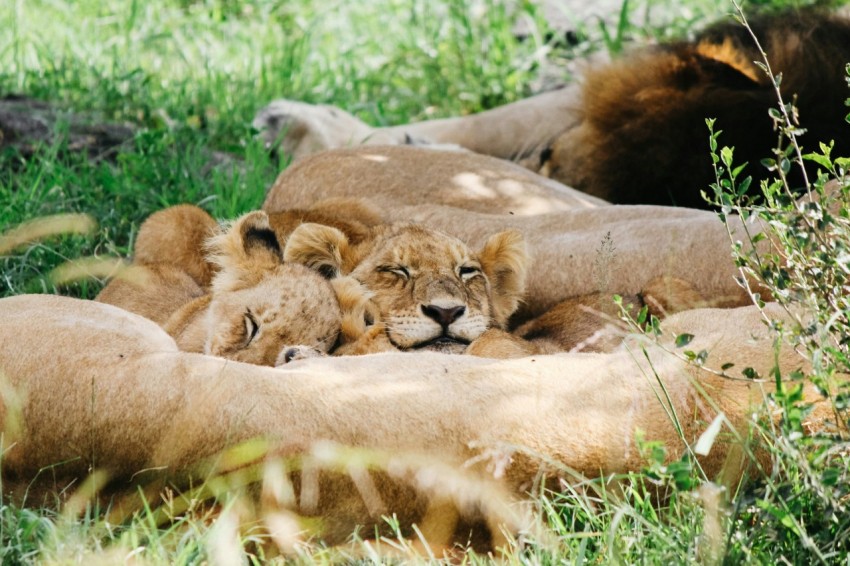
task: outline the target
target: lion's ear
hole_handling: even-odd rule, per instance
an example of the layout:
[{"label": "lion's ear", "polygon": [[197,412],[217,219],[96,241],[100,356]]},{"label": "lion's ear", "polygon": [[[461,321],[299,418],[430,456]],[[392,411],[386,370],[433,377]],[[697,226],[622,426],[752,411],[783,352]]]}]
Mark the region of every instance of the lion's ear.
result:
[{"label": "lion's ear", "polygon": [[528,260],[528,255],[522,234],[514,229],[493,235],[489,238],[479,254],[481,265],[491,284],[493,318],[497,325],[504,327],[507,323],[508,319],[518,307],[525,291]]},{"label": "lion's ear", "polygon": [[346,257],[350,254],[349,243],[344,233],[337,229],[329,226],[313,223],[305,223],[297,227],[288,238],[284,251],[284,261],[289,262],[299,263],[317,271],[329,280],[343,275],[343,268]]},{"label": "lion's ear", "polygon": [[213,291],[231,290],[256,283],[265,273],[281,264],[283,260],[281,248],[265,212],[255,211],[242,216],[206,242],[209,260],[221,268],[213,281]]}]

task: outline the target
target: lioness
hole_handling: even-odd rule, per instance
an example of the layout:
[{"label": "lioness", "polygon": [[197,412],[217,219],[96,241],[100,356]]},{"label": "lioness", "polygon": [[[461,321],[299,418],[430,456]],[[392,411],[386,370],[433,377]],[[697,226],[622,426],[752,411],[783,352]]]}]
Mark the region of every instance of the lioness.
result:
[{"label": "lioness", "polygon": [[[755,177],[754,187],[771,173],[759,165],[776,144],[776,134],[768,110],[779,106],[771,77],[758,66],[763,59],[749,32],[736,22],[724,21],[707,28],[691,42],[678,41],[639,51],[613,63],[592,67],[580,83],[475,115],[383,128],[373,128],[340,109],[283,100],[275,101],[258,113],[254,123],[270,146],[277,144],[296,160],[319,150],[363,144],[405,144],[417,139],[419,143],[453,144],[481,153],[519,162],[535,171],[610,202],[630,204],[669,204],[703,208],[707,206],[700,193],[716,180],[709,152],[707,118],[717,118],[715,129],[724,131],[719,143],[735,148],[736,163],[750,163],[744,173]],[[786,103],[795,102],[801,130],[797,134],[805,149],[814,150],[819,142],[835,141],[835,152],[850,153],[850,128],[845,122],[845,63],[850,61],[850,20],[822,11],[807,9],[765,14],[749,19],[754,33],[765,50],[774,76],[781,76],[779,87]],[[810,175],[816,165],[807,161]]]},{"label": "lioness", "polygon": [[[317,273],[300,265],[283,263],[283,252],[264,212],[245,214],[226,229],[217,229],[214,220],[200,208],[184,205],[154,213],[142,226],[135,247],[135,264],[111,282],[97,297],[98,301],[115,305],[149,318],[162,326],[184,351],[205,353],[263,365],[280,365],[296,357],[329,351],[336,343],[341,330],[343,317],[334,287]],[[346,314],[354,313],[360,308],[351,282],[341,281],[338,285],[340,292],[345,294]]]},{"label": "lioness", "polygon": [[[613,206],[534,174],[514,164],[469,152],[440,151],[406,146],[377,146],[326,151],[300,160],[282,172],[269,191],[263,209],[272,215],[288,208],[307,208],[328,199],[359,199],[370,206],[385,222],[416,222],[444,232],[480,249],[491,234],[508,229],[522,233],[528,253],[526,295],[511,319],[512,327],[541,315],[566,300],[598,293],[635,295],[646,290],[654,279],[666,276],[692,282],[695,291],[713,306],[735,306],[748,303],[748,295],[736,281],[737,270],[729,258],[729,234],[712,212],[680,208],[647,206]],[[752,218],[746,232],[738,218],[730,218],[729,226],[734,236],[747,242],[746,233],[754,234],[761,229]],[[345,216],[347,208],[341,206],[336,213]]]},{"label": "lioness", "polygon": [[[641,429],[646,440],[664,441],[671,462],[686,452],[697,457],[706,476],[734,484],[746,466],[737,443],[747,443],[746,424],[774,386],[773,380],[729,380],[716,373],[725,362],[766,375],[779,368],[784,374],[807,364],[791,347],[774,350],[773,337],[757,308],[688,310],[663,322],[667,346],[679,333],[693,334],[692,348],[711,352],[703,366],[690,365],[665,348],[648,344],[644,353],[630,348],[607,354],[566,354],[505,361],[422,352],[334,358],[315,358],[279,370],[178,351],[172,339],[151,321],[109,305],[54,296],[16,296],[0,300],[0,364],[5,380],[0,419],[7,424],[2,467],[4,491],[31,506],[53,501],[98,468],[112,479],[101,495],[135,493],[139,484],[187,486],[207,478],[212,471],[248,464],[242,455],[235,464],[216,456],[224,449],[258,436],[269,441],[272,451],[256,457],[302,457],[306,468],[293,471],[294,496],[279,496],[282,468],[270,467],[265,475],[262,504],[322,517],[320,536],[329,543],[346,541],[356,524],[370,532],[387,515],[394,515],[405,534],[415,522],[432,545],[456,540],[451,513],[439,513],[450,501],[462,512],[482,510],[510,532],[523,525],[491,502],[493,491],[467,491],[456,474],[465,473],[497,482],[521,498],[542,472],[562,471],[565,482],[636,470],[645,464],[635,433]],[[368,475],[357,459],[329,460],[329,441],[383,455]],[[806,419],[814,427],[834,417],[833,408],[808,383],[801,394],[814,404]],[[693,453],[694,443],[719,414],[724,429],[712,446]],[[767,306],[767,316],[782,318],[782,309]]]}]

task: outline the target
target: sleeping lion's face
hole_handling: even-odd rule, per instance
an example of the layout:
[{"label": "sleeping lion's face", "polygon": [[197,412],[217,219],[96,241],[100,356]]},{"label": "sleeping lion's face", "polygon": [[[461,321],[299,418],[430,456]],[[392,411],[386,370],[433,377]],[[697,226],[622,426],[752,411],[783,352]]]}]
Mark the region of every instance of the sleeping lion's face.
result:
[{"label": "sleeping lion's face", "polygon": [[491,301],[491,284],[484,272],[479,257],[458,239],[418,225],[409,225],[378,240],[371,253],[360,262],[350,274],[372,292],[374,303],[386,328],[388,338],[393,345],[402,350],[425,349],[453,352],[461,351],[493,324]]},{"label": "sleeping lion's face", "polygon": [[458,353],[490,327],[503,327],[515,309],[523,293],[527,258],[521,235],[513,230],[491,236],[478,253],[456,238],[418,224],[398,223],[375,227],[367,241],[351,246],[345,236],[336,229],[316,224],[303,224],[291,235],[286,248],[286,259],[306,264],[331,276],[349,275],[367,290],[390,344],[401,350],[433,350]]}]

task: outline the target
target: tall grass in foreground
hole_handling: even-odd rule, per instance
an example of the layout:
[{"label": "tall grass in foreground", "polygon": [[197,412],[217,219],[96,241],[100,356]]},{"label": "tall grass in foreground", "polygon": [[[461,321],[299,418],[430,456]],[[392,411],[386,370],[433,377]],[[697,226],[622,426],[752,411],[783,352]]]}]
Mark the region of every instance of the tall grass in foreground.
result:
[{"label": "tall grass in foreground", "polygon": [[[763,51],[760,66],[775,87],[778,103],[770,113],[780,138],[772,156],[766,156],[761,165],[774,173],[774,180],[762,182],[756,199],[747,195],[750,179],[740,177],[741,167],[734,162],[734,148],[720,147],[722,136],[709,119],[710,143],[716,175],[710,198],[720,209],[723,221],[732,213],[769,227],[764,233],[746,236],[753,251],[745,251],[740,241],[731,242],[743,283],[757,306],[764,307],[765,292],[787,312],[791,322],[784,324],[765,316],[765,324],[782,340],[793,344],[810,370],[781,373],[777,367],[770,376],[746,376],[773,380],[777,388],[768,401],[782,417],[776,424],[759,431],[771,459],[770,471],[733,503],[726,556],[731,560],[767,560],[779,555],[790,563],[813,562],[846,562],[850,556],[850,383],[850,273],[847,264],[850,252],[850,158],[831,155],[832,144],[821,142],[817,150],[804,152],[802,142],[810,150],[817,140],[806,140],[804,123],[800,124],[792,101],[783,100],[780,90],[781,76],[775,76]],[[802,387],[807,380],[834,404],[834,426],[808,434],[806,419],[810,407],[802,402]],[[793,167],[801,170],[804,186],[793,186],[788,176]],[[819,166],[816,178],[806,176],[806,161]],[[760,549],[757,540],[769,539],[772,548]],[[736,5],[739,18],[746,24],[743,11]],[[760,527],[758,533],[748,531],[751,524]],[[850,63],[846,68],[850,85]]]},{"label": "tall grass in foreground", "polygon": [[[509,8],[494,0],[479,2],[407,0],[318,4],[306,0],[272,3],[258,0],[227,2],[85,0],[78,2],[12,0],[1,4],[0,94],[21,93],[91,114],[93,120],[129,121],[141,130],[114,160],[94,160],[59,145],[39,148],[26,160],[13,152],[0,154],[0,232],[41,216],[69,212],[89,214],[99,225],[56,240],[28,239],[0,252],[0,296],[29,292],[62,292],[91,298],[101,287],[96,280],[58,289],[47,274],[64,261],[85,256],[126,256],[142,218],[161,207],[182,202],[197,202],[218,217],[231,218],[258,205],[281,165],[253,141],[249,125],[255,111],[275,97],[339,105],[375,125],[473,112],[525,96],[550,50],[539,13],[530,5]],[[778,427],[758,431],[773,462],[772,474],[731,494],[702,479],[687,460],[664,465],[662,447],[647,444],[647,470],[621,480],[615,492],[597,479],[553,493],[541,491],[534,500],[549,533],[529,538],[506,557],[509,563],[710,563],[847,562],[849,538],[847,436],[800,436],[805,410],[795,399],[796,379],[816,379],[844,409],[848,392],[828,388],[833,374],[847,371],[848,339],[846,265],[850,198],[844,189],[823,204],[796,206],[780,176],[798,158],[784,149],[771,158],[781,180],[765,187],[767,198],[758,207],[736,199],[732,160],[719,153],[718,203],[730,212],[759,216],[775,227],[776,250],[760,258],[739,257],[743,269],[769,286],[775,296],[802,303],[816,315],[814,324],[785,332],[799,337],[802,350],[815,364],[814,376],[791,376],[773,401],[786,415]],[[272,559],[249,520],[239,530],[241,491],[234,487],[217,493],[222,513],[216,520],[199,506],[161,523],[161,511],[145,508],[121,524],[112,524],[94,507],[63,511],[20,509],[0,501],[0,553],[3,563],[93,563],[194,564],[232,559],[256,562]],[[596,21],[579,22],[579,44],[558,54],[568,58],[601,49],[615,50],[644,37],[679,35],[730,8],[720,3],[699,0],[651,2],[623,2],[621,14],[602,26]],[[382,561],[387,556],[410,557],[407,544],[388,537],[377,545],[360,542],[346,549],[299,546],[292,559],[303,562]],[[807,158],[822,161],[830,177],[844,178],[847,163],[823,152]],[[510,33],[517,18],[530,18],[538,31],[523,43]],[[211,164],[210,149],[229,153],[237,159],[222,165]],[[825,178],[813,180],[810,191],[823,197]],[[470,555],[463,559],[476,564],[487,559]],[[791,134],[795,124],[780,123]]]}]

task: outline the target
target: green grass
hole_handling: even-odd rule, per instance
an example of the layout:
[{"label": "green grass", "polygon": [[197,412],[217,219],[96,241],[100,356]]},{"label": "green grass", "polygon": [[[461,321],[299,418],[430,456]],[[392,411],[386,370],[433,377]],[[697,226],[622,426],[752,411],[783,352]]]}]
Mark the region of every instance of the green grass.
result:
[{"label": "green grass", "polygon": [[[153,211],[184,201],[199,204],[219,218],[230,218],[260,205],[265,191],[284,164],[268,156],[254,139],[249,125],[255,112],[276,97],[338,105],[372,124],[383,125],[475,112],[526,97],[552,61],[563,62],[600,50],[619,51],[630,43],[684,35],[712,18],[731,11],[731,6],[708,0],[631,0],[603,26],[596,20],[577,22],[579,44],[566,48],[545,44],[546,27],[538,10],[520,1],[506,5],[496,0],[377,0],[373,2],[239,1],[8,0],[0,8],[0,94],[24,94],[91,117],[92,121],[128,122],[139,128],[137,134],[113,160],[96,160],[68,151],[63,144],[38,148],[28,160],[10,151],[0,154],[0,233],[28,220],[62,212],[86,212],[99,222],[93,234],[58,237],[0,254],[0,297],[36,291],[93,297],[103,284],[96,278],[58,289],[48,276],[52,269],[73,258],[127,256],[141,221]],[[706,485],[686,461],[665,467],[648,457],[648,472],[624,479],[615,494],[595,482],[581,491],[541,495],[536,500],[551,536],[534,538],[507,559],[518,563],[653,563],[716,562],[721,553],[731,562],[774,563],[781,555],[800,562],[819,558],[810,541],[817,540],[825,562],[848,562],[846,523],[830,519],[843,492],[815,493],[824,486],[811,480],[805,452],[783,460],[791,448],[773,453],[782,473],[715,502],[710,492],[691,491],[691,483]],[[151,512],[143,512],[122,525],[111,525],[95,512],[70,517],[45,509],[21,509],[0,502],[0,557],[3,563],[121,562],[130,554],[148,564],[199,564],[209,559],[209,545],[219,534],[200,514],[188,515],[158,527]],[[334,549],[309,548],[299,560],[329,562],[346,557]],[[519,17],[533,21],[535,33],[523,42],[513,37],[512,28]],[[802,532],[777,505],[785,500],[796,506],[791,515],[809,520]],[[211,166],[212,150],[232,155],[232,163]],[[255,561],[264,556],[247,533],[242,540]],[[707,525],[719,525],[721,542],[705,536]],[[668,495],[658,506],[658,493]]]}]

